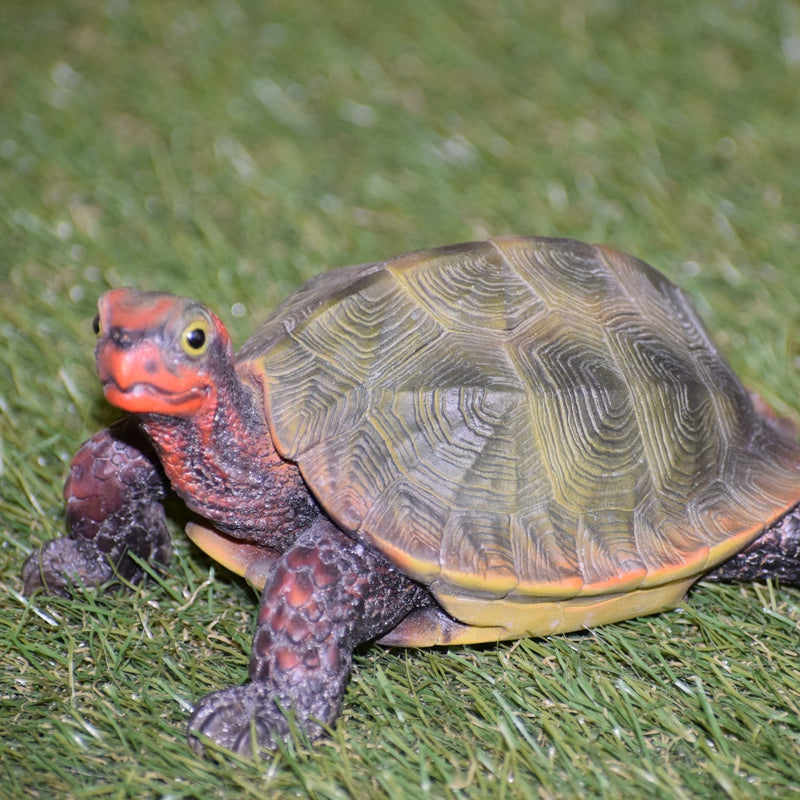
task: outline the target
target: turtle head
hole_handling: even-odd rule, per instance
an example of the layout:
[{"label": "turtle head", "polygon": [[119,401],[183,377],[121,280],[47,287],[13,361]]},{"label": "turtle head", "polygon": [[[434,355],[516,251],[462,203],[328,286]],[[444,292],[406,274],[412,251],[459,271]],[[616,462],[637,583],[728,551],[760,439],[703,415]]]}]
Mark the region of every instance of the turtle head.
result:
[{"label": "turtle head", "polygon": [[220,375],[232,371],[233,354],[230,338],[222,322],[204,307],[190,300],[169,294],[123,288],[109,291],[100,299],[94,325],[98,338],[96,357],[98,374],[102,382],[106,399],[114,405],[129,412],[162,414],[177,417],[191,417],[206,409],[215,407]]}]

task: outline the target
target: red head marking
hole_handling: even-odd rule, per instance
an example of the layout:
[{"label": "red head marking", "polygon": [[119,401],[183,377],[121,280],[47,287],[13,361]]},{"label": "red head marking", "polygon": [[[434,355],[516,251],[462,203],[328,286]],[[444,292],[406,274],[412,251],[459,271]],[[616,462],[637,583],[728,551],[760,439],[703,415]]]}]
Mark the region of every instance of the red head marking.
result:
[{"label": "red head marking", "polygon": [[96,350],[97,368],[108,401],[126,411],[188,417],[216,404],[216,376],[223,360],[232,361],[232,347],[225,327],[215,315],[192,301],[169,294],[136,291],[132,289],[116,289],[105,294],[99,301],[96,325],[99,339]]}]

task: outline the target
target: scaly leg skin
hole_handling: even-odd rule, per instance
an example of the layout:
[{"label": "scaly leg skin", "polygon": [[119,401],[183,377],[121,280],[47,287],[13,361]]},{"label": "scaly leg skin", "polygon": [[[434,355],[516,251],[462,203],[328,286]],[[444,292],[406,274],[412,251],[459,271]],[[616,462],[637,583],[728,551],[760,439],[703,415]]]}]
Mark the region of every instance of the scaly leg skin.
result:
[{"label": "scaly leg skin", "polygon": [[142,570],[130,557],[130,552],[143,560],[165,565],[171,556],[171,545],[162,502],[167,493],[168,485],[153,450],[132,420],[124,419],[98,433],[83,444],[72,460],[70,473],[64,488],[69,536],[50,541],[29,556],[23,566],[24,593],[29,596],[38,590],[62,596],[70,596],[73,585],[97,586],[111,581],[116,575],[134,584],[142,579]]},{"label": "scaly leg skin", "polygon": [[800,506],[796,506],[765,531],[746,548],[703,577],[707,580],[730,582],[762,582],[771,578],[785,585],[800,585]]},{"label": "scaly leg skin", "polygon": [[397,571],[382,555],[349,537],[324,518],[319,520],[277,561],[264,587],[249,669],[250,683],[209,694],[197,703],[189,723],[189,742],[200,754],[203,749],[201,737],[207,737],[220,746],[245,756],[273,749],[279,740],[289,740],[289,724],[282,710],[290,715],[312,740],[322,735],[324,725],[331,725],[338,716],[355,646],[386,633],[412,610],[432,604],[430,592]]}]

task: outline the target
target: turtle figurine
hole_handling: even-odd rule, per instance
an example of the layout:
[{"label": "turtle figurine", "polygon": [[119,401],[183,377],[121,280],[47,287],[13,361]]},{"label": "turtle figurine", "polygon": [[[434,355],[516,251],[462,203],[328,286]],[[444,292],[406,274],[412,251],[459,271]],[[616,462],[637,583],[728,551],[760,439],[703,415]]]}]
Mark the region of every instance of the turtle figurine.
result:
[{"label": "turtle figurine", "polygon": [[87,441],[74,458],[65,487],[68,536],[47,543],[27,559],[23,569],[25,592],[69,593],[75,584],[105,586],[141,580],[142,569],[130,555],[164,565],[171,552],[162,501],[174,491],[196,516],[186,532],[200,548],[262,591],[246,684],[213,692],[197,702],[189,722],[189,741],[200,753],[209,742],[244,755],[268,751],[291,736],[287,714],[312,739],[338,718],[355,647],[369,641],[402,646],[456,645],[575,631],[675,607],[696,579],[800,581],[800,446],[779,421],[752,399],[714,347],[686,294],[642,261],[614,250],[564,239],[508,237],[419,251],[379,263],[352,266],[318,275],[292,294],[234,356],[230,338],[219,318],[196,302],[168,294],[114,288],[98,301],[96,360],[106,399],[129,415]]}]

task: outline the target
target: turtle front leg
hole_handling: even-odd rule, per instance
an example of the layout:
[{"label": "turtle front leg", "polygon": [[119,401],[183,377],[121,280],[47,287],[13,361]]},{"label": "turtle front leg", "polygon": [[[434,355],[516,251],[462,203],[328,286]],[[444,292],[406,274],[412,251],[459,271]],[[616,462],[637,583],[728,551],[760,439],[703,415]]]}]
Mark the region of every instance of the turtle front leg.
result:
[{"label": "turtle front leg", "polygon": [[171,545],[162,502],[167,493],[168,485],[152,448],[135,423],[129,419],[123,419],[86,441],[73,458],[64,490],[68,536],[50,541],[29,556],[23,566],[24,593],[30,595],[40,589],[50,594],[69,596],[71,585],[97,586],[111,580],[116,574],[134,584],[142,578],[142,570],[130,556],[165,565],[171,556]]},{"label": "turtle front leg", "polygon": [[202,753],[202,737],[207,737],[222,747],[243,755],[273,749],[279,740],[289,739],[287,712],[312,739],[323,735],[323,726],[332,724],[338,717],[355,647],[390,630],[412,610],[433,603],[428,590],[399,573],[382,555],[349,537],[322,517],[275,563],[263,592],[249,669],[250,683],[209,694],[198,702],[189,723],[189,740],[194,749]]},{"label": "turtle front leg", "polygon": [[800,585],[800,506],[796,506],[775,523],[767,529],[746,548],[707,574],[703,579],[724,582],[756,582],[774,579],[785,585]]}]

